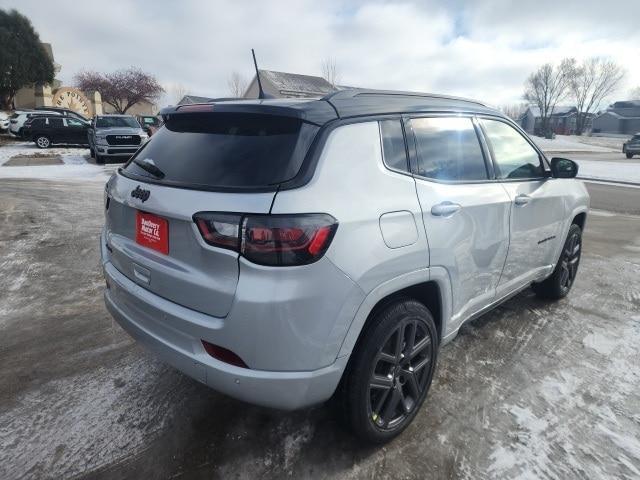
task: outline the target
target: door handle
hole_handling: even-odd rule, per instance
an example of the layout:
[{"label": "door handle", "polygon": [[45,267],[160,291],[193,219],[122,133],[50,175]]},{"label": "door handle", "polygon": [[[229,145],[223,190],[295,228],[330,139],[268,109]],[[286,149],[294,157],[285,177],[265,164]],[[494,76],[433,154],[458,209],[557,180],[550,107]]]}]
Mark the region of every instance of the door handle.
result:
[{"label": "door handle", "polygon": [[454,214],[459,211],[462,207],[461,205],[447,201],[433,206],[431,209],[431,214],[434,216],[441,216],[445,217],[450,216]]},{"label": "door handle", "polygon": [[520,194],[515,197],[514,201],[515,205],[519,206],[523,206],[528,204],[531,200],[530,196],[524,194]]}]

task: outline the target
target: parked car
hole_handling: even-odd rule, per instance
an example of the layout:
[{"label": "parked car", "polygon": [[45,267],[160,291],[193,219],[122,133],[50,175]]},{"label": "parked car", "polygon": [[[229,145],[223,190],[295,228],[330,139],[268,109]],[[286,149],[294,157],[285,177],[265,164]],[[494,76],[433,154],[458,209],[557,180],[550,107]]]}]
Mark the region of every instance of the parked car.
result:
[{"label": "parked car", "polygon": [[568,294],[577,275],[589,199],[585,186],[574,178],[579,166],[565,158],[548,159],[517,124],[499,112],[475,101],[425,94],[344,89],[318,100],[248,100],[172,107],[161,111],[166,124],[107,183],[105,194],[105,224],[101,239],[101,258],[106,281],[104,296],[107,308],[124,329],[168,363],[210,387],[246,402],[283,409],[296,409],[339,397],[353,431],[366,442],[385,442],[400,433],[414,418],[429,391],[440,347],[454,338],[463,323],[484,313],[531,285],[539,296],[556,300]]},{"label": "parked car", "polygon": [[92,120],[90,128],[88,132],[88,140],[91,156],[96,158],[96,163],[104,163],[106,159],[126,156],[127,159],[139,149],[149,138],[135,118],[130,115],[98,115]]},{"label": "parked car", "polygon": [[637,133],[629,140],[623,144],[622,152],[626,154],[626,158],[631,159],[635,155],[640,154],[640,133]]},{"label": "parked car", "polygon": [[89,122],[90,120],[79,113],[72,110],[66,108],[56,107],[37,107],[33,110],[38,111],[51,111],[59,113],[64,116],[69,116],[80,120],[85,122]]},{"label": "parked car", "polygon": [[137,116],[138,121],[149,137],[154,133],[162,126],[162,122],[160,118],[156,116]]},{"label": "parked car", "polygon": [[0,112],[0,132],[8,132],[10,123],[9,119],[9,115],[8,114],[4,112]]},{"label": "parked car", "polygon": [[33,117],[26,122],[23,128],[23,133],[26,138],[30,138],[40,148],[44,149],[56,144],[83,145],[88,145],[87,133],[89,128],[89,123],[72,117],[66,117],[59,115],[43,115]]},{"label": "parked car", "polygon": [[9,129],[11,134],[20,138],[23,138],[23,128],[25,123],[29,118],[33,116],[48,115],[62,115],[58,112],[42,110],[35,111],[33,110],[25,110],[23,111],[16,111],[11,115],[10,120],[10,125]]}]

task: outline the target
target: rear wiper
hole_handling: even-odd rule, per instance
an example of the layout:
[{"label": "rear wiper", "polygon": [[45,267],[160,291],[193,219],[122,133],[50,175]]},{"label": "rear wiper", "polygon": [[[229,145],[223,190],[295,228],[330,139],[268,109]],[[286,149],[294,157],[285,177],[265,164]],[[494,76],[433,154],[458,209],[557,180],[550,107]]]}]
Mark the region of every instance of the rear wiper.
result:
[{"label": "rear wiper", "polygon": [[149,163],[135,159],[132,162],[147,172],[151,174],[160,179],[164,178],[166,174],[156,166],[150,163]]}]

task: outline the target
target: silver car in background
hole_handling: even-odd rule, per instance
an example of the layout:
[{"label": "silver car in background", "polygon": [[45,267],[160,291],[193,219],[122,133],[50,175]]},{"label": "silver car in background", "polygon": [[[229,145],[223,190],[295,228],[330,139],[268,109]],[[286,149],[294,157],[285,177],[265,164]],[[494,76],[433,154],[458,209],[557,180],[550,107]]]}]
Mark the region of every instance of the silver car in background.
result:
[{"label": "silver car in background", "polygon": [[429,390],[440,346],[454,339],[461,326],[531,285],[539,296],[556,300],[568,294],[576,277],[589,198],[584,185],[575,179],[578,166],[569,159],[548,159],[513,121],[478,102],[436,95],[347,89],[320,99],[241,100],[181,106],[162,111],[165,126],[106,184],[105,225],[100,242],[106,285],[104,296],[109,311],[125,330],[165,361],[212,388],[253,404],[294,410],[338,397],[354,432],[365,441],[384,442],[399,434],[413,419]]},{"label": "silver car in background", "polygon": [[130,158],[149,138],[134,116],[130,115],[121,115],[112,114],[108,115],[97,115],[92,119],[90,128],[88,131],[88,139],[91,157],[94,157],[97,164],[104,163],[106,160],[115,158],[126,159]]}]

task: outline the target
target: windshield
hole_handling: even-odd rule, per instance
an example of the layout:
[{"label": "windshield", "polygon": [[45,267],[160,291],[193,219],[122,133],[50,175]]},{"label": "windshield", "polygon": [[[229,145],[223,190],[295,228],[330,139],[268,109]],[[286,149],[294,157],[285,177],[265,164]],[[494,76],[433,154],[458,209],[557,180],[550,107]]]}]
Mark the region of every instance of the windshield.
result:
[{"label": "windshield", "polygon": [[101,128],[121,127],[136,128],[140,128],[140,126],[134,117],[126,116],[128,117],[112,117],[97,117],[96,122],[96,127]]},{"label": "windshield", "polygon": [[192,113],[173,116],[132,159],[124,168],[124,172],[158,182],[204,189],[229,188],[262,188],[276,185],[292,178],[296,175],[318,128],[295,118],[256,114],[220,113]]}]

